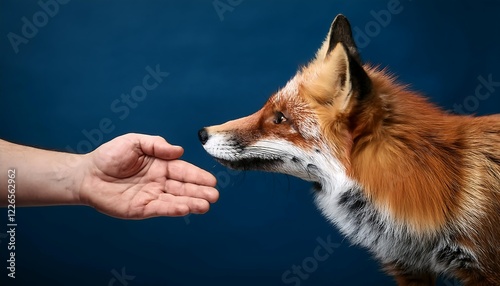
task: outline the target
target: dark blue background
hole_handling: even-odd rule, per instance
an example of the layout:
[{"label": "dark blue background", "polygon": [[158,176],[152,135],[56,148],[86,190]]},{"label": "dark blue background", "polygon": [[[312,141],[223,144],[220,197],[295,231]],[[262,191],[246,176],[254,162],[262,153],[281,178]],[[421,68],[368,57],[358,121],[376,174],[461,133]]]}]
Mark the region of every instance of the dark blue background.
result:
[{"label": "dark blue background", "polygon": [[[115,130],[103,136],[101,143],[128,132],[159,134],[171,142],[185,147],[184,159],[210,171],[219,179],[220,199],[206,215],[183,218],[158,218],[141,221],[124,221],[105,216],[88,207],[54,207],[17,209],[17,280],[6,280],[6,239],[0,235],[0,270],[2,285],[123,285],[118,280],[113,284],[114,271],[136,276],[127,285],[295,285],[282,283],[282,274],[293,266],[309,259],[318,245],[317,238],[341,244],[301,285],[393,285],[392,279],[384,275],[365,250],[351,246],[315,209],[308,184],[287,176],[257,172],[239,173],[230,172],[213,161],[200,146],[195,133],[200,127],[219,123],[254,112],[275,91],[314,55],[336,14],[344,13],[354,26],[363,31],[375,17],[369,12],[387,9],[387,1],[245,1],[219,16],[211,1],[72,1],[60,6],[57,14],[15,53],[8,37],[9,32],[22,36],[22,16],[33,22],[33,15],[42,8],[34,1],[1,1],[0,6],[0,137],[14,142],[51,149],[86,151],[83,132],[98,128],[101,119],[110,118]],[[361,52],[365,60],[386,66],[404,82],[423,92],[444,108],[452,109],[454,104],[473,103],[479,75],[500,81],[499,1],[419,1],[401,0],[402,13],[394,15],[386,27],[368,32],[373,35]],[[111,103],[141,83],[147,66],[156,67],[171,74],[122,120],[110,107]],[[491,93],[490,99],[476,101],[477,108],[469,108],[469,113],[490,114],[500,111],[500,88]],[[6,212],[2,211],[0,234],[5,234]],[[453,281],[441,281],[441,285],[453,285]]]}]

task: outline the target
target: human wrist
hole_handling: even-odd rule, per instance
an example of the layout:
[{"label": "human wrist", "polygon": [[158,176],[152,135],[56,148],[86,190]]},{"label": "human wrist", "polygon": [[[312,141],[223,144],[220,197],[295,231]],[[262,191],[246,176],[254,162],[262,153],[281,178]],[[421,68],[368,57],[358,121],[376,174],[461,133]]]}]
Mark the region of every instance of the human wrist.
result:
[{"label": "human wrist", "polygon": [[89,154],[67,154],[68,166],[68,180],[69,178],[68,190],[70,194],[69,198],[71,204],[83,205],[87,205],[88,200],[85,195],[89,184],[88,180],[89,176]]}]

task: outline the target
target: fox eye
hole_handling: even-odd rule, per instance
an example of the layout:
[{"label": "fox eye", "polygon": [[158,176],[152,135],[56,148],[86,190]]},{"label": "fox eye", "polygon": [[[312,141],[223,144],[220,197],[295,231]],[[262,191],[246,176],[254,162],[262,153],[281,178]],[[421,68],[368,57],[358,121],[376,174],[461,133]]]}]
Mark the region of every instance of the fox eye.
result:
[{"label": "fox eye", "polygon": [[287,119],[282,112],[277,112],[275,116],[275,118],[273,122],[276,124],[279,124],[283,122],[287,121]]}]

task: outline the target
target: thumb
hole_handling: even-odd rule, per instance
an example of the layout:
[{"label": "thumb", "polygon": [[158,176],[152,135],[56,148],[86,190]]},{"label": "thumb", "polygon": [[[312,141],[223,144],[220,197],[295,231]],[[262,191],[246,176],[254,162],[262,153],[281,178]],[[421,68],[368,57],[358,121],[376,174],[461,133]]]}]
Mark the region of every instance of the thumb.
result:
[{"label": "thumb", "polygon": [[180,146],[172,145],[166,141],[162,136],[156,136],[137,134],[139,140],[139,144],[142,151],[147,155],[155,157],[166,160],[172,160],[177,159],[183,155],[184,149]]}]

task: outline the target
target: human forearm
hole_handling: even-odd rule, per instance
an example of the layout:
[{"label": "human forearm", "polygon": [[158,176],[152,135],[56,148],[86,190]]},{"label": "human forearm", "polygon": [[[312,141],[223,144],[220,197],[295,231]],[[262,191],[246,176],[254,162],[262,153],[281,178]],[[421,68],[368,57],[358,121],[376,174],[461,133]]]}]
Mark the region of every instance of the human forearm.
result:
[{"label": "human forearm", "polygon": [[[190,213],[204,213],[209,210],[210,204],[217,201],[219,194],[215,188],[216,178],[206,171],[179,159],[184,150],[179,146],[173,146],[161,137],[141,134],[127,134],[109,141],[88,154],[80,155],[43,150],[14,144],[0,140],[0,206],[13,204],[11,191],[15,189],[15,206],[68,205],[75,204],[88,205],[110,216],[129,219],[142,219],[157,216],[178,216]],[[15,188],[12,176],[10,170],[15,170]]]},{"label": "human forearm", "polygon": [[15,198],[17,206],[55,205],[66,204],[80,204],[79,191],[83,175],[80,171],[84,155],[80,155],[58,152],[43,150],[15,144],[0,140],[0,206],[7,206],[8,186],[8,170],[15,169]]}]

